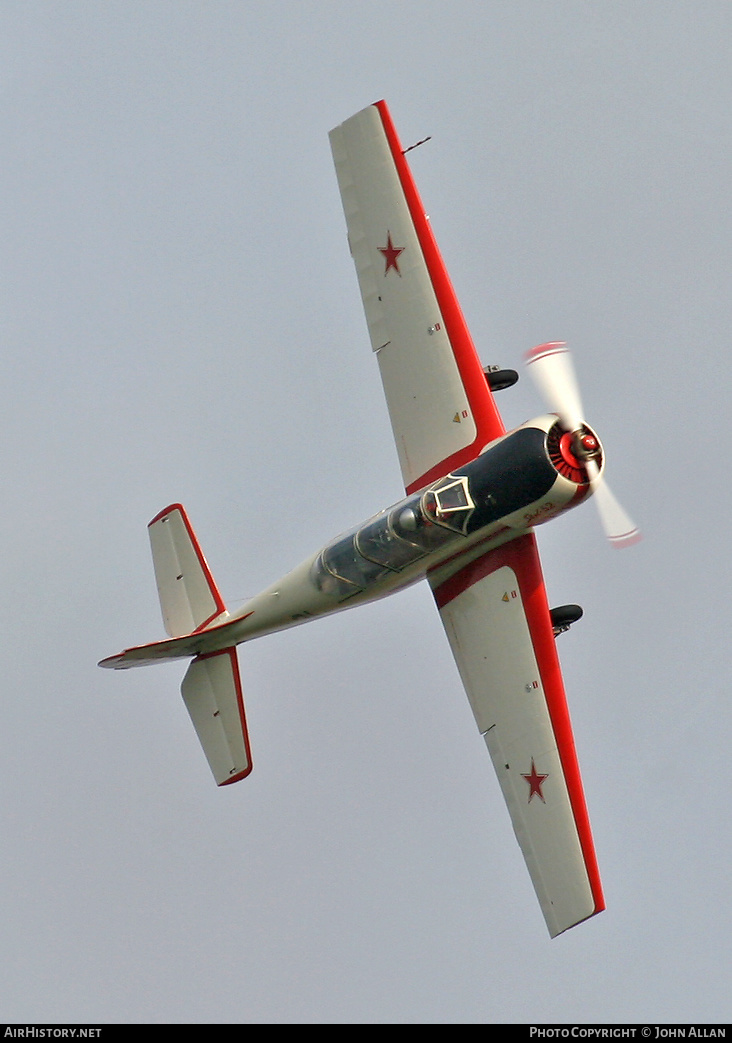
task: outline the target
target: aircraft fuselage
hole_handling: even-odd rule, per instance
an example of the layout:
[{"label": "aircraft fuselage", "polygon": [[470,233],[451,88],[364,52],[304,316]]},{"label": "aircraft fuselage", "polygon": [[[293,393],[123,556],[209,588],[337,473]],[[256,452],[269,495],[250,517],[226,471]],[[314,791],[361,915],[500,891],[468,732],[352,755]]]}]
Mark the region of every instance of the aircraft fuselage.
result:
[{"label": "aircraft fuselage", "polygon": [[[334,539],[275,584],[253,598],[226,621],[222,647],[299,624],[307,620],[381,598],[433,574],[438,581],[440,568],[458,556],[465,559],[512,539],[581,502],[590,490],[583,476],[565,477],[568,467],[557,468],[550,451],[551,434],[556,428],[556,417],[549,415],[533,420],[499,438],[471,462]],[[199,639],[212,636],[205,630]]]},{"label": "aircraft fuselage", "polygon": [[212,624],[192,634],[127,651],[127,666],[143,665],[161,658],[185,658],[215,651],[386,596],[429,576],[433,586],[439,585],[441,568],[453,570],[456,557],[465,564],[491,547],[505,543],[581,502],[591,491],[584,473],[560,442],[562,435],[555,415],[539,417],[491,442],[474,460],[332,540],[273,585],[247,601],[237,612],[220,615]]}]

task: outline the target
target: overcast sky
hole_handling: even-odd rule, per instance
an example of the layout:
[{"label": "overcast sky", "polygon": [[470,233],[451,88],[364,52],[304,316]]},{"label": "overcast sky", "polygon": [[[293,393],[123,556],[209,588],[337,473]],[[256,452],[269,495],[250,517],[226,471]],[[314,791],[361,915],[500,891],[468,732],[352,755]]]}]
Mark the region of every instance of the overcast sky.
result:
[{"label": "overcast sky", "polygon": [[[732,927],[730,895],[730,510],[732,5],[721,0],[390,0],[250,3],[245,0],[0,0],[2,148],[2,588],[0,1019],[21,1022],[728,1022]],[[604,441],[611,487],[644,531],[644,542],[621,553],[605,544],[592,503],[538,531],[550,602],[583,604],[586,616],[559,644],[608,910],[551,942],[428,587],[241,647],[239,652],[255,770],[242,784],[216,789],[179,695],[182,663],[117,674],[95,664],[126,646],[163,637],[145,524],[169,502],[184,502],[230,608],[278,578],[328,539],[402,496],[399,468],[353,270],[327,134],[334,125],[383,96],[405,146],[432,135],[409,159],[483,361],[518,368],[526,348],[557,338],[572,346],[589,420]],[[497,399],[508,427],[544,410],[527,378]]]}]

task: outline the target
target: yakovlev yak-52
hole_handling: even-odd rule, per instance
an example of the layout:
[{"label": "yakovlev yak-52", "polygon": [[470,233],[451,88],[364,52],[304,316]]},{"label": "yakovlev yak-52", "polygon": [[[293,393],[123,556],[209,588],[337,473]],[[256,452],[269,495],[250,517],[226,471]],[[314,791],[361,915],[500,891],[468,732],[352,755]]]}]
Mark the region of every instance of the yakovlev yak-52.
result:
[{"label": "yakovlev yak-52", "polygon": [[604,909],[604,901],[555,641],[582,613],[578,605],[549,610],[533,529],[594,494],[606,533],[615,546],[635,541],[639,533],[603,482],[604,452],[595,432],[586,424],[567,348],[557,341],[532,349],[526,359],[551,411],[507,433],[494,401],[494,392],[515,382],[516,372],[483,366],[476,352],[387,107],[379,101],[332,130],[330,140],[372,347],[379,365],[405,487],[405,498],[334,539],[279,581],[231,613],[227,611],[182,505],[168,506],[148,524],[153,561],[167,639],[130,649],[102,661],[104,667],[125,668],[190,657],[181,692],[218,786],[247,777],[252,766],[236,650],[237,644],[386,596],[425,578],[430,586],[481,734],[485,739],[550,933],[553,937]]}]

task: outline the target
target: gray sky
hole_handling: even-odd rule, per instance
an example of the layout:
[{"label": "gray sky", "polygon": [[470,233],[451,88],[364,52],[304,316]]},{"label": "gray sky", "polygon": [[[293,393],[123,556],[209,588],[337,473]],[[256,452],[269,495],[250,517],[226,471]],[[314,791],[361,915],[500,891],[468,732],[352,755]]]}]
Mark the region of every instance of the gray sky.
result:
[{"label": "gray sky", "polygon": [[[728,458],[730,360],[731,4],[724,2],[535,0],[307,2],[1,0],[2,151],[2,518],[2,842],[0,1019],[11,1021],[186,1022],[654,1022],[730,1020],[729,769],[730,745]],[[551,943],[428,588],[243,646],[239,653],[255,766],[248,781],[216,790],[179,695],[181,663],[119,674],[98,670],[97,659],[163,635],[145,525],[168,502],[184,502],[230,608],[274,580],[331,537],[401,496],[399,469],[349,256],[327,130],[379,97],[387,98],[404,144],[433,136],[409,158],[483,361],[516,367],[534,343],[565,338],[573,349],[588,415],[606,445],[610,485],[645,532],[644,543],[620,553],[605,545],[591,503],[538,532],[550,602],[579,601],[586,615],[559,646],[609,910]],[[543,411],[528,378],[497,399],[509,427]]]}]

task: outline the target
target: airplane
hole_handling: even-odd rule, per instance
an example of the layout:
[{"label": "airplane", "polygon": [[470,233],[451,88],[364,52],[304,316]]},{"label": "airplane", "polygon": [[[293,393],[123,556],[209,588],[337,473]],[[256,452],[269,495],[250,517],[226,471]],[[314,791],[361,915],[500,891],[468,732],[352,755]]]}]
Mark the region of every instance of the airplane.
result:
[{"label": "airplane", "polygon": [[131,648],[98,664],[119,670],[175,659],[191,659],[180,690],[218,786],[242,781],[253,769],[236,645],[381,598],[424,579],[430,586],[481,735],[485,739],[551,938],[605,909],[604,899],[555,640],[583,614],[578,605],[549,610],[534,529],[594,495],[607,536],[615,547],[634,543],[640,534],[604,482],[605,454],[598,437],[586,422],[570,356],[564,342],[545,343],[529,351],[526,360],[550,411],[506,432],[493,395],[516,381],[517,372],[481,365],[386,104],[379,100],[330,131],[330,142],[371,343],[379,366],[405,488],[405,498],[335,538],[277,582],[232,612],[227,611],[183,506],[173,503],[153,518],[148,527],[155,574],[167,639]]}]

